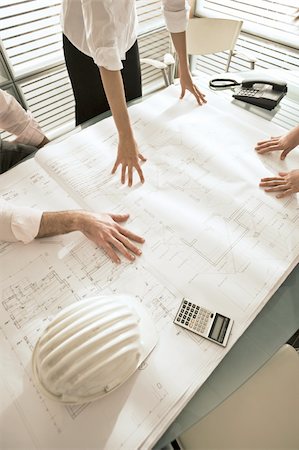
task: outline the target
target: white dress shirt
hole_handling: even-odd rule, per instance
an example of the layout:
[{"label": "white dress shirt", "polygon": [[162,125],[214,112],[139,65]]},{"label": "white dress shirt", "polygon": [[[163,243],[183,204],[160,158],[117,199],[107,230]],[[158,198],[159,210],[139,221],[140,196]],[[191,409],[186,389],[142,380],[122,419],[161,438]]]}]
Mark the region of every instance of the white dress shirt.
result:
[{"label": "white dress shirt", "polygon": [[[135,0],[63,0],[61,17],[63,31],[66,36],[72,43],[76,47],[85,54],[92,57],[96,64],[109,70],[119,70],[123,68],[122,62],[125,58],[125,54],[135,42],[137,35],[136,31],[137,23],[137,18],[135,4]],[[164,14],[167,29],[172,33],[185,31],[188,19],[189,7],[188,1],[182,0],[162,0],[162,7]]]},{"label": "white dress shirt", "polygon": [[38,124],[29,111],[25,111],[12,95],[0,89],[0,129],[7,131],[15,136],[14,142],[19,142],[25,144],[29,144],[37,147],[43,140],[45,136]]},{"label": "white dress shirt", "polygon": [[42,211],[31,208],[14,206],[2,199],[0,199],[0,241],[15,242],[21,241],[26,244],[32,241],[37,236],[39,229],[42,215]]},{"label": "white dress shirt", "polygon": [[[0,89],[0,129],[10,132],[16,136],[14,142],[18,141],[24,144],[29,144],[34,146],[38,146],[44,138],[44,134],[30,112],[26,112],[16,100],[13,96]],[[20,241],[27,243],[35,238],[39,230],[42,211],[30,208],[14,206],[0,198],[0,240],[13,242]]]}]

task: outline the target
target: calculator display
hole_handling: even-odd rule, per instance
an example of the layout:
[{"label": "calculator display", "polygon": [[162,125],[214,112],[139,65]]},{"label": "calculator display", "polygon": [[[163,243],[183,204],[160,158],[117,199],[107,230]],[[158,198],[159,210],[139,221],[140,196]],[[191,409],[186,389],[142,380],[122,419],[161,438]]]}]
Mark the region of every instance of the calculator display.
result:
[{"label": "calculator display", "polygon": [[224,316],[217,313],[216,313],[211,329],[209,333],[208,337],[220,343],[222,343],[225,337],[226,331],[229,324],[230,320],[229,318]]}]

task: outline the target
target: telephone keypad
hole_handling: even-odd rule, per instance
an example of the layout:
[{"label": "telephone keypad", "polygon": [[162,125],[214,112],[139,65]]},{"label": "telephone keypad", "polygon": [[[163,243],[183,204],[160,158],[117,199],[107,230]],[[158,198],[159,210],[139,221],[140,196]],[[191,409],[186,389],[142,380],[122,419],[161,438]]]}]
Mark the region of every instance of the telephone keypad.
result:
[{"label": "telephone keypad", "polygon": [[250,97],[253,97],[257,96],[257,95],[260,91],[256,89],[249,89],[245,88],[247,89],[240,89],[237,94],[238,95]]}]

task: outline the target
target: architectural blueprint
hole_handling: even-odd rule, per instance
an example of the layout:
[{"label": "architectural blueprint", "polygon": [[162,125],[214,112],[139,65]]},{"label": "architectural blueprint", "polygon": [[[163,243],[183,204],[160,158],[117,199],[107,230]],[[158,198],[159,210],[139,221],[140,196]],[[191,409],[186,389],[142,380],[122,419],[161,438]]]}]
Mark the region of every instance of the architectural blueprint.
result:
[{"label": "architectural blueprint", "polygon": [[[208,105],[198,108],[191,96],[179,101],[177,88],[172,87],[129,109],[136,139],[147,161],[143,166],[145,185],[136,182],[132,188],[120,185],[119,174],[110,175],[115,156],[117,140],[112,119],[107,119],[74,135],[59,143],[50,145],[38,152],[34,160],[28,161],[0,177],[0,195],[9,202],[51,210],[80,208],[117,213],[131,213],[126,227],[146,238],[142,256],[132,264],[123,260],[121,265],[114,265],[101,250],[79,233],[37,240],[28,245],[0,243],[1,266],[0,277],[1,300],[0,307],[0,350],[3,363],[0,382],[0,448],[41,449],[119,449],[150,448],[223,358],[297,263],[299,258],[299,208],[297,196],[279,200],[258,188],[260,177],[282,170],[299,167],[299,158],[292,154],[282,163],[278,155],[258,156],[253,149],[257,141],[281,133],[279,128],[208,93]],[[48,322],[64,305],[98,293],[124,293],[133,295],[144,304],[154,319],[159,336],[158,345],[136,373],[120,388],[94,403],[77,406],[62,406],[43,397],[33,383],[31,372],[31,354],[36,341]],[[183,297],[231,317],[234,323],[228,346],[223,348],[172,324],[176,311]]]}]

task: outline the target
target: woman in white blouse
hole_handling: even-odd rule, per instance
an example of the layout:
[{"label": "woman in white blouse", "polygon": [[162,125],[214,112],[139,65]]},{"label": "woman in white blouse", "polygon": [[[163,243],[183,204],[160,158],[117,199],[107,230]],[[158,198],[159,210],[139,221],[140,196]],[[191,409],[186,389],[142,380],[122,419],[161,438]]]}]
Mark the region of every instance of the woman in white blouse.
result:
[{"label": "woman in white blouse", "polygon": [[[110,108],[117,128],[119,137],[118,152],[112,171],[113,174],[121,164],[121,182],[125,183],[127,177],[129,187],[133,182],[133,170],[136,170],[142,183],[145,179],[139,161],[145,161],[144,157],[139,151],[130,122],[126,105],[126,101],[141,96],[141,79],[136,30],[137,22],[135,0],[63,0],[62,21],[64,37],[64,51],[67,65],[76,101],[76,122],[79,124]],[[170,32],[179,60],[180,78],[182,91],[181,99],[187,89],[193,94],[200,105],[206,102],[204,96],[193,83],[188,64],[186,49],[185,31],[189,12],[189,4],[184,0],[162,0],[163,11],[167,27]]]}]

